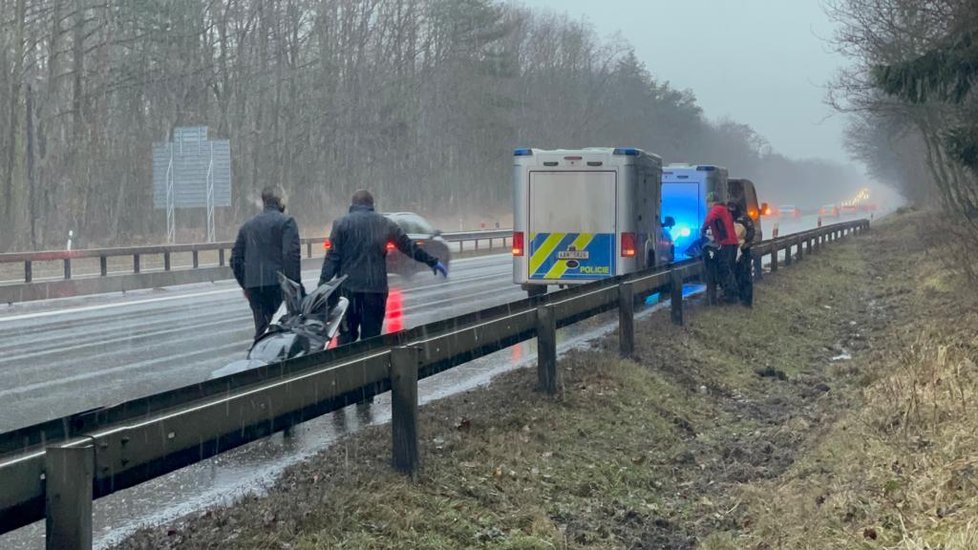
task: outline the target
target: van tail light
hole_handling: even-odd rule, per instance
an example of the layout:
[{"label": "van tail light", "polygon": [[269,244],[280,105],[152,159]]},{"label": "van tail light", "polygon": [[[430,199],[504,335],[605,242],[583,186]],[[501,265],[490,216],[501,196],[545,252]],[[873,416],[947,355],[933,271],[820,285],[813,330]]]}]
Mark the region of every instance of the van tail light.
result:
[{"label": "van tail light", "polygon": [[635,257],[637,253],[637,239],[635,233],[627,232],[623,232],[621,235],[621,242],[620,253],[622,257]]},{"label": "van tail light", "polygon": [[327,251],[329,251],[332,247],[332,245],[330,239],[326,238],[323,242],[323,249]]},{"label": "van tail light", "polygon": [[525,247],[524,232],[514,232],[512,242],[512,255],[516,257],[520,257],[524,256],[525,252],[524,245]]},{"label": "van tail light", "polygon": [[395,243],[391,242],[388,242],[386,245],[386,250],[389,252],[391,252],[395,250]]}]

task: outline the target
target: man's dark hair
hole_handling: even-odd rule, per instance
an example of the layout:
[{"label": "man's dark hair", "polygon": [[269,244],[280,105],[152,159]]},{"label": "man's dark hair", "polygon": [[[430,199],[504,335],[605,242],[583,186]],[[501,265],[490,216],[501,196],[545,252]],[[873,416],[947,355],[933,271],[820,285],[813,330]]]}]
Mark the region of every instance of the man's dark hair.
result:
[{"label": "man's dark hair", "polygon": [[268,186],[263,189],[261,193],[261,198],[264,206],[274,206],[280,210],[284,210],[285,203],[284,196],[284,192],[279,186]]},{"label": "man's dark hair", "polygon": [[372,194],[368,191],[362,189],[355,192],[350,203],[355,206],[361,206],[374,207],[374,198]]}]

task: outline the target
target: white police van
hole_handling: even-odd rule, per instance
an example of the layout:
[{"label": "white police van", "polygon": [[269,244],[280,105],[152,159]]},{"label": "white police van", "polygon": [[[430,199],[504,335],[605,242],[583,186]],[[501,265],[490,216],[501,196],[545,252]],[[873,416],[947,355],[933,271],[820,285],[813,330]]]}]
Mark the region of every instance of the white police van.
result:
[{"label": "white police van", "polygon": [[683,259],[683,253],[699,236],[699,231],[705,220],[711,200],[726,202],[728,198],[728,173],[725,168],[712,165],[671,164],[663,168],[662,185],[662,211],[664,215],[672,217],[675,223],[670,232],[675,249],[676,259]]},{"label": "white police van", "polygon": [[513,278],[532,296],[545,293],[548,287],[580,284],[632,272],[671,261],[667,255],[670,248],[660,220],[661,158],[635,148],[590,148],[575,150],[548,150],[521,148],[514,151],[514,197]]}]

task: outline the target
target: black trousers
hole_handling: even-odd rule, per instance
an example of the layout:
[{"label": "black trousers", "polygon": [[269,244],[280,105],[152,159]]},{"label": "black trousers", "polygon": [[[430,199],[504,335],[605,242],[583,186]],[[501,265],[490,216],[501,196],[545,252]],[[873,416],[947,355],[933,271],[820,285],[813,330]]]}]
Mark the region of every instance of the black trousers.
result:
[{"label": "black trousers", "polygon": [[385,317],[388,293],[383,293],[342,292],[350,302],[345,317],[339,342],[341,345],[355,342],[359,339],[367,339],[381,334]]},{"label": "black trousers", "polygon": [[728,301],[735,301],[739,291],[734,271],[738,246],[736,245],[721,245],[717,259],[717,272],[718,282],[723,291],[724,299]]},{"label": "black trousers", "polygon": [[254,337],[256,341],[266,330],[273,316],[280,306],[283,300],[280,286],[276,285],[271,285],[267,286],[257,287],[247,289],[249,304],[252,310],[256,332]]},{"label": "black trousers", "polygon": [[735,273],[738,286],[740,302],[745,306],[752,307],[753,299],[753,266],[754,260],[753,256],[749,250],[743,251],[736,264]]}]

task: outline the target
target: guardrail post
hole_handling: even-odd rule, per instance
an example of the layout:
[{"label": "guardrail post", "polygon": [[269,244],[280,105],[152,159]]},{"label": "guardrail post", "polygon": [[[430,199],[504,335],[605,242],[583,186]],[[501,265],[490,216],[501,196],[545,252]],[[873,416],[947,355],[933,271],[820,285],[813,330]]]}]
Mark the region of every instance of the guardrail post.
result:
[{"label": "guardrail post", "polygon": [[170,271],[171,269],[171,256],[170,252],[164,252],[164,270],[166,271]]},{"label": "guardrail post", "polygon": [[392,437],[393,465],[396,470],[413,476],[417,472],[419,464],[418,439],[418,377],[419,351],[412,347],[398,347],[391,350],[391,365]]},{"label": "guardrail post", "polygon": [[672,269],[670,272],[670,293],[671,319],[674,324],[681,326],[684,324],[683,284],[683,280],[678,269]]},{"label": "guardrail post", "polygon": [[30,260],[26,260],[24,263],[25,282],[29,283],[32,282],[32,263]]},{"label": "guardrail post", "polygon": [[620,353],[622,357],[630,357],[634,351],[634,340],[635,336],[634,325],[634,287],[632,282],[623,282],[618,285],[619,297],[619,333]]},{"label": "guardrail post", "polygon": [[556,335],[556,317],[554,307],[550,305],[544,305],[537,308],[537,328],[538,382],[539,390],[550,395],[556,395],[558,386],[557,373]]},{"label": "guardrail post", "polygon": [[[225,253],[225,249],[221,248],[218,250],[219,260],[219,266],[223,267],[224,265],[225,267],[226,260]],[[310,252],[310,258],[311,256],[311,250]]]},{"label": "guardrail post", "polygon": [[92,513],[94,466],[94,446],[90,444],[80,447],[51,446],[45,450],[46,547],[49,550],[60,549],[91,549],[93,544],[92,527]]},{"label": "guardrail post", "polygon": [[804,251],[804,247],[805,239],[800,239],[796,241],[797,247],[797,260],[800,261],[803,259]]},{"label": "guardrail post", "polygon": [[140,274],[140,255],[138,254],[134,254],[133,257],[133,272],[138,274],[139,272]]},{"label": "guardrail post", "polygon": [[199,251],[193,249],[192,254],[192,267],[195,269],[199,267]]},{"label": "guardrail post", "polygon": [[[776,244],[772,244],[771,258],[770,263],[770,268],[772,273],[778,271],[779,256],[780,250]],[[786,249],[786,258],[790,253],[790,244]]]},{"label": "guardrail post", "polygon": [[[307,243],[307,258],[312,258],[312,243],[311,241]],[[223,265],[223,264],[224,263],[220,264]],[[223,249],[222,252],[223,254]]]},{"label": "guardrail post", "polygon": [[71,279],[71,262],[70,258],[66,258],[63,260],[64,270],[64,279]]},{"label": "guardrail post", "polygon": [[108,275],[107,256],[100,256],[100,276],[104,277]]},{"label": "guardrail post", "polygon": [[706,289],[706,299],[708,305],[712,306],[717,304],[717,283],[715,274],[704,258],[702,271]]}]

